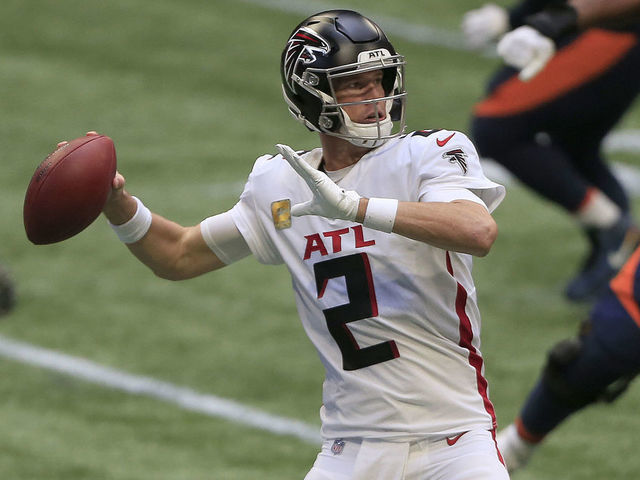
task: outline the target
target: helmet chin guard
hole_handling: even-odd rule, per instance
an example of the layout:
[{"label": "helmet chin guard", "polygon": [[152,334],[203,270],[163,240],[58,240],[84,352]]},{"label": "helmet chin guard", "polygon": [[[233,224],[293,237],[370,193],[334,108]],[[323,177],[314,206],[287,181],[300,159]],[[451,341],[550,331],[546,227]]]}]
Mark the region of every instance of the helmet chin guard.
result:
[{"label": "helmet chin guard", "polygon": [[358,146],[373,148],[380,146],[390,138],[396,136],[391,133],[394,126],[389,114],[391,109],[391,102],[387,100],[386,115],[384,119],[376,118],[376,122],[366,124],[353,122],[345,110],[341,109],[343,124],[339,132],[334,134],[329,132],[329,134],[341,137]]},{"label": "helmet chin guard", "polygon": [[[404,133],[406,94],[404,83],[404,57],[396,53],[393,47],[379,27],[369,19],[355,12],[347,10],[332,10],[311,16],[295,28],[282,54],[281,70],[283,95],[292,115],[311,130],[345,139],[355,145],[374,148],[388,140]],[[383,97],[348,103],[339,103],[336,96],[335,83],[336,79],[378,70],[382,71]],[[376,119],[370,123],[355,123],[351,119],[343,107],[370,103],[384,103],[386,115],[381,119],[376,109]]]}]

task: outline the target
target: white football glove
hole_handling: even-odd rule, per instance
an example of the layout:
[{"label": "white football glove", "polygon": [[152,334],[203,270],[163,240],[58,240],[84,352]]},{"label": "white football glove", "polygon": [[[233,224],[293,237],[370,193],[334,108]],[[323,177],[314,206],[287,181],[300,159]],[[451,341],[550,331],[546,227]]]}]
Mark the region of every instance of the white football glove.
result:
[{"label": "white football glove", "polygon": [[510,32],[504,35],[498,44],[497,51],[506,63],[521,70],[519,76],[522,81],[528,81],[541,71],[547,63],[554,56],[556,50],[554,42],[549,38],[543,35],[535,29],[526,25],[517,28]]},{"label": "white football glove", "polygon": [[336,184],[324,173],[313,168],[292,149],[286,145],[277,144],[276,148],[292,167],[305,181],[311,190],[313,198],[306,202],[291,206],[291,212],[292,216],[316,215],[328,218],[354,221],[357,215],[359,203],[361,197],[357,192],[344,190]]},{"label": "white football glove", "polygon": [[468,45],[473,48],[481,48],[485,47],[493,40],[497,38],[508,30],[510,26],[508,13],[505,8],[489,3],[477,9],[471,10],[464,14],[461,26],[463,34]]}]

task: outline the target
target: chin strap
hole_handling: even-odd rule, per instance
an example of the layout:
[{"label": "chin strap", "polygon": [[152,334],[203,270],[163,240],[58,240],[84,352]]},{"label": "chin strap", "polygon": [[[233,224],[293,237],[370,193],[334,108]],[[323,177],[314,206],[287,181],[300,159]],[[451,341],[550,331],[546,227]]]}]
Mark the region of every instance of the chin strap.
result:
[{"label": "chin strap", "polygon": [[340,131],[350,143],[359,146],[373,148],[384,144],[389,138],[380,138],[389,136],[393,128],[393,123],[390,116],[391,102],[387,102],[386,111],[386,116],[383,120],[379,120],[375,123],[367,124],[353,122],[344,109],[340,108],[344,121]]}]

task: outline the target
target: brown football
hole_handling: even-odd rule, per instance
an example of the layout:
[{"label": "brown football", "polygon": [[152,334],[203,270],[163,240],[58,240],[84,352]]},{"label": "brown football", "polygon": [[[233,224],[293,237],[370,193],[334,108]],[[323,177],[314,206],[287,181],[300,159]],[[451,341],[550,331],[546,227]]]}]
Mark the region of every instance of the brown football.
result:
[{"label": "brown football", "polygon": [[24,226],[28,239],[35,244],[51,244],[67,239],[79,233],[92,223],[100,214],[107,200],[116,170],[116,156],[114,143],[108,136],[93,134],[89,134],[62,144],[45,158],[35,171],[26,192],[23,211]]}]

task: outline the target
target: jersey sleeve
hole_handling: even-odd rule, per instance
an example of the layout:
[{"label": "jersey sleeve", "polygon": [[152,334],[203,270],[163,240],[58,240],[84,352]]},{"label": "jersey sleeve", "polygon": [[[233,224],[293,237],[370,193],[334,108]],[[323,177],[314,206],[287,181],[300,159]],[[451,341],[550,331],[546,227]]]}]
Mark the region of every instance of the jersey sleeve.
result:
[{"label": "jersey sleeve", "polygon": [[251,251],[261,264],[282,264],[283,260],[265,227],[269,220],[266,216],[265,212],[260,209],[256,201],[256,194],[257,194],[255,182],[256,172],[267,158],[271,158],[271,155],[262,157],[257,160],[244,188],[239,200],[236,204],[230,211],[235,224]]},{"label": "jersey sleeve", "polygon": [[234,222],[232,213],[228,211],[220,214],[208,217],[200,223],[200,227],[203,238],[209,247],[226,266],[251,254],[249,247]]},{"label": "jersey sleeve", "polygon": [[421,139],[420,159],[418,163],[418,192],[419,200],[425,202],[448,202],[461,199],[473,201],[485,205],[491,213],[499,205],[505,195],[505,187],[490,180],[484,175],[476,149],[466,135],[460,132],[442,130],[437,134]]}]

